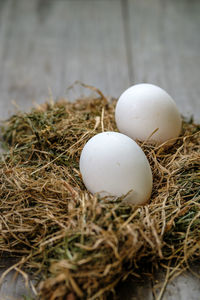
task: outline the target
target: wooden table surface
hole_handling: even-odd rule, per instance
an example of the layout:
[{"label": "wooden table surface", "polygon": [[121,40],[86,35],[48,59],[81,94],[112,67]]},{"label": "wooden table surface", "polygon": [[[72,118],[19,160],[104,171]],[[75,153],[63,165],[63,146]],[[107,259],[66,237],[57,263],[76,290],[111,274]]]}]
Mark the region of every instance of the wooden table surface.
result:
[{"label": "wooden table surface", "polygon": [[[0,0],[0,119],[5,119],[17,109],[12,103],[14,101],[20,109],[27,111],[35,102],[43,103],[51,92],[54,99],[65,96],[72,99],[85,91],[78,89],[70,93],[67,89],[76,79],[99,88],[107,96],[117,97],[127,88],[131,85],[142,82],[147,82],[156,84],[167,90],[169,94],[173,97],[182,113],[187,116],[194,115],[196,122],[200,121],[200,1],[195,0],[34,0]],[[190,273],[186,273],[169,284],[163,298],[167,300],[200,300],[200,281]],[[127,282],[121,287],[120,298],[127,299],[147,300],[156,299],[151,290],[152,282],[139,283],[133,282]],[[22,299],[26,291],[20,278],[14,283],[11,273],[4,281],[0,291],[0,300]],[[9,264],[5,260],[1,260],[0,265]]]}]

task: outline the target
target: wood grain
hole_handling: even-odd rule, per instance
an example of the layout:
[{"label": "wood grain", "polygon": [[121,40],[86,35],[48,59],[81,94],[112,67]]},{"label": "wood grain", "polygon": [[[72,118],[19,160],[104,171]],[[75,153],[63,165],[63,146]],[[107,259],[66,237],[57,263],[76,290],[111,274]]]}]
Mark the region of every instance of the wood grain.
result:
[{"label": "wood grain", "polygon": [[[34,297],[34,293],[31,287],[32,285],[29,283],[33,281],[29,281],[28,286],[26,285],[25,280],[19,273],[18,276],[16,270],[12,270],[12,271],[8,273],[6,277],[4,279],[2,284],[0,288],[0,299],[3,300],[24,300],[25,296],[29,296]],[[15,259],[4,259],[4,262],[0,261],[0,277],[6,269],[10,267],[17,262],[16,261]]]},{"label": "wood grain", "polygon": [[98,87],[107,95],[118,96],[129,84],[127,63],[122,22],[121,9],[120,1],[92,1],[88,0],[64,1],[60,0],[56,1],[20,0],[8,0],[2,7],[0,21],[2,24],[0,34],[2,41],[0,45],[0,65],[1,69],[0,92],[1,101],[0,104],[0,118],[4,116],[7,111],[14,112],[10,104],[13,98],[22,109],[27,109],[31,106],[33,101],[42,102],[48,97],[48,88],[52,91],[54,98],[65,96],[67,87],[72,84],[75,80],[80,80],[84,82]]},{"label": "wood grain", "polygon": [[191,1],[187,0],[170,0],[166,1],[160,0],[128,0],[127,11],[129,30],[130,50],[132,54],[131,69],[132,76],[131,83],[148,82],[156,84],[167,90],[175,100],[181,112],[186,115],[194,115],[196,120],[200,121],[200,86],[199,81],[200,59],[200,1],[196,0]]}]

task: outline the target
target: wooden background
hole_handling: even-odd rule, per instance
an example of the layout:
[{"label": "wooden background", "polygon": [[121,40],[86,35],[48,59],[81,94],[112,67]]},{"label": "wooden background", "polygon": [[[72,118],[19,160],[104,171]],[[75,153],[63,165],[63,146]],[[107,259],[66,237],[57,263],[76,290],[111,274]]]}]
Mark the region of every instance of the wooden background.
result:
[{"label": "wooden background", "polygon": [[[87,93],[83,89],[70,92],[66,88],[77,80],[93,85],[102,90],[105,95],[117,97],[128,87],[136,83],[147,82],[156,84],[167,90],[173,97],[182,113],[187,116],[194,115],[196,121],[200,122],[200,0],[194,0],[31,0],[0,0],[0,119],[5,119],[16,110],[12,103],[14,101],[20,109],[27,110],[32,107],[34,102],[43,103],[51,92],[55,100],[63,96],[72,99],[81,93]],[[200,281],[188,272],[184,275],[169,284],[163,299],[171,300],[182,299],[200,300]],[[128,282],[121,287],[120,297],[126,299],[148,300],[155,299],[151,289],[152,281],[141,284],[134,282]],[[0,292],[0,300],[21,299],[24,292],[23,284],[19,279],[15,285],[10,274],[4,282]],[[3,266],[9,262],[1,260],[0,265]]]}]

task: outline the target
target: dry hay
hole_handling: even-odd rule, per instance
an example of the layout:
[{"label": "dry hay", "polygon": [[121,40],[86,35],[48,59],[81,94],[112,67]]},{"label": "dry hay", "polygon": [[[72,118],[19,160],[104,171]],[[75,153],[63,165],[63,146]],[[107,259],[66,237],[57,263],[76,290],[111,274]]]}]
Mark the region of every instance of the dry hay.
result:
[{"label": "dry hay", "polygon": [[83,184],[79,171],[79,159],[81,150],[88,139],[97,133],[109,130],[117,131],[114,119],[115,100],[110,103],[99,91],[99,95],[78,100],[74,103],[63,101],[49,103],[34,109],[29,113],[19,113],[11,117],[3,126],[3,144],[9,149],[0,162],[0,247],[1,255],[15,254],[22,257],[15,267],[18,271],[23,267],[41,277],[39,299],[45,300],[64,299],[78,297],[85,299],[106,299],[109,292],[113,291],[118,282],[131,274],[141,274],[142,266],[149,264],[155,266],[161,262],[166,265],[172,261],[173,267],[170,274],[187,266],[188,262],[199,258],[200,252],[200,139],[200,126],[192,123],[183,123],[182,135],[171,148],[141,145],[150,162],[154,180],[152,197],[148,205],[138,207],[122,205],[120,199],[102,199],[87,192]]}]

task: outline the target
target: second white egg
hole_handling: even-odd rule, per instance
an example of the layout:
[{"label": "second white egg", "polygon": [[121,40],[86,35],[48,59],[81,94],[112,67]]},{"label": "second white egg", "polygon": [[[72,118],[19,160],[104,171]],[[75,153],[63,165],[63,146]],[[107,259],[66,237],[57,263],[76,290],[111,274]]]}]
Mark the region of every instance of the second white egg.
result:
[{"label": "second white egg", "polygon": [[160,144],[168,141],[168,145],[175,142],[180,133],[182,123],[180,114],[175,103],[168,93],[159,87],[151,84],[137,84],[127,89],[120,97],[117,103],[115,113],[115,118],[117,126],[120,132],[127,135],[135,140],[146,141],[153,143]]}]

